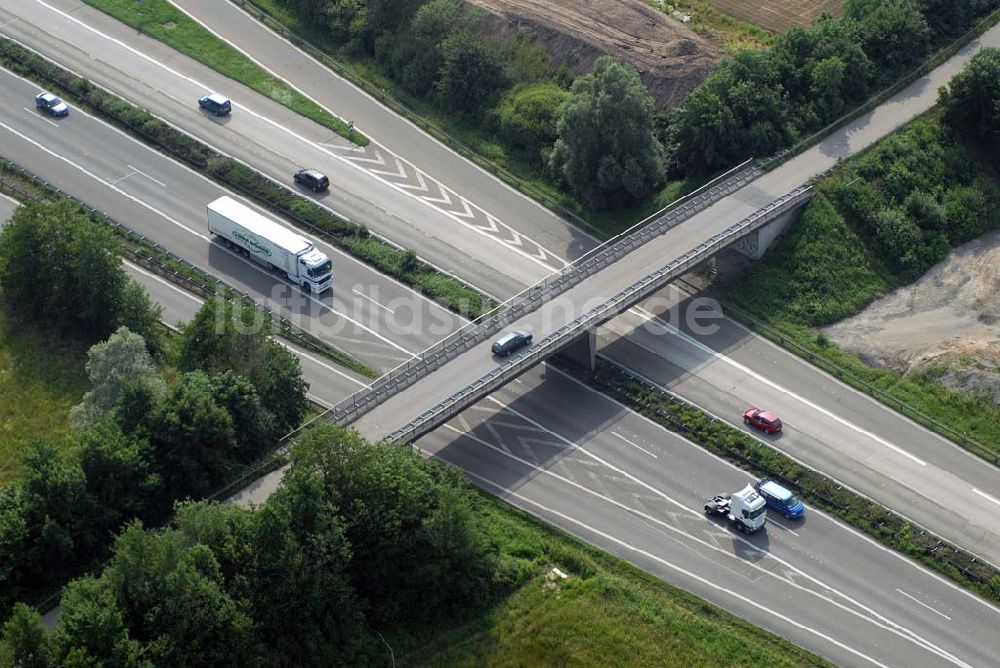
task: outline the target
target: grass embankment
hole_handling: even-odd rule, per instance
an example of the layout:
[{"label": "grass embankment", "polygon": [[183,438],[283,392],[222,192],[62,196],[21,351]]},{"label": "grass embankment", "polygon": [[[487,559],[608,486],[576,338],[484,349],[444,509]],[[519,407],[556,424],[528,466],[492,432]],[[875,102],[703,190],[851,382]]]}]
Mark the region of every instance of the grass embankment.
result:
[{"label": "grass embankment", "polygon": [[21,450],[34,438],[43,438],[58,444],[70,444],[73,430],[68,418],[69,409],[80,401],[89,385],[85,370],[86,347],[60,341],[34,329],[10,321],[0,293],[0,485],[15,477],[19,467]]},{"label": "grass embankment", "polygon": [[[1000,461],[1000,408],[988,399],[946,387],[929,371],[902,375],[889,369],[868,366],[860,358],[830,343],[817,329],[859,312],[880,295],[915,280],[952,249],[1000,225],[1000,185],[969,148],[944,137],[938,117],[933,114],[913,122],[866,153],[846,163],[836,174],[818,184],[818,194],[795,226],[759,261],[740,275],[712,288],[712,293],[723,301],[731,314],[772,338],[784,337],[804,349],[798,351],[850,383],[992,461]],[[937,426],[913,410],[949,428]]]},{"label": "grass embankment", "polygon": [[[597,665],[606,666],[748,666],[828,666],[822,659],[651,575],[525,515],[493,497],[483,494],[489,531],[501,545],[502,558],[539,572],[511,594],[465,623],[447,630],[430,629],[413,637],[388,638],[398,657],[408,665],[459,666]],[[546,574],[553,565],[570,576],[566,580]]]},{"label": "grass embankment", "polygon": [[210,33],[199,24],[165,0],[147,0],[141,3],[130,0],[85,0],[89,4],[226,76],[235,80],[300,114],[330,129],[358,145],[365,146],[370,141],[357,131],[349,130],[345,122],[337,118],[278,78],[268,73],[241,53]]}]

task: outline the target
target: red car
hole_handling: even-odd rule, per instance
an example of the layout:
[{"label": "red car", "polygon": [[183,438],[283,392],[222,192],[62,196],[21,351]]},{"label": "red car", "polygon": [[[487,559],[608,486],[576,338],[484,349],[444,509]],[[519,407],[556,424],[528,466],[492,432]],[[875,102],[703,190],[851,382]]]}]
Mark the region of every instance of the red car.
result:
[{"label": "red car", "polygon": [[782,431],[782,421],[775,415],[771,412],[753,407],[745,410],[743,416],[745,423],[761,430],[769,434],[774,434]]}]

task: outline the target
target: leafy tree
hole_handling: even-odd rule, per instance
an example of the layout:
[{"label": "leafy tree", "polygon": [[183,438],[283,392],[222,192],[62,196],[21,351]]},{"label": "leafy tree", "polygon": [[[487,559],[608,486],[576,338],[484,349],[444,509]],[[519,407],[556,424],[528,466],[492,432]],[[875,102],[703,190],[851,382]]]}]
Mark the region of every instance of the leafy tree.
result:
[{"label": "leafy tree", "polygon": [[14,607],[11,615],[4,625],[0,645],[0,665],[22,668],[47,668],[54,665],[51,652],[49,637],[38,612],[33,608],[23,603],[18,603]]},{"label": "leafy tree", "polygon": [[84,395],[83,401],[72,409],[71,418],[78,429],[86,429],[94,425],[116,406],[122,389],[127,384],[147,387],[154,397],[162,395],[165,389],[165,383],[159,375],[150,356],[143,337],[122,326],[104,342],[96,344],[88,351],[88,361],[86,367],[93,388]]},{"label": "leafy tree", "polygon": [[456,0],[430,0],[418,8],[410,25],[410,30],[415,38],[425,44],[434,45],[439,44],[453,32],[462,27],[467,27],[464,22],[464,15],[461,8]]},{"label": "leafy tree", "polygon": [[11,307],[24,318],[90,339],[101,339],[111,333],[121,311],[122,295],[127,279],[121,266],[121,248],[109,228],[94,223],[68,199],[55,202],[36,202],[20,206],[0,234],[0,284]]},{"label": "leafy tree", "polygon": [[144,645],[143,656],[156,665],[188,665],[215,666],[248,665],[257,652],[252,623],[240,604],[225,592],[218,564],[209,548],[203,545],[186,546],[183,536],[173,529],[157,534],[144,531],[139,523],[134,523],[125,530],[115,543],[114,557],[100,579],[110,588],[130,636]]},{"label": "leafy tree", "polygon": [[181,380],[156,407],[144,426],[171,498],[198,497],[205,496],[221,483],[228,464],[236,448],[236,439],[232,416],[214,399],[212,381],[202,372],[191,372],[183,376]]},{"label": "leafy tree", "polygon": [[[370,618],[376,625],[411,617],[430,618],[444,607],[468,602],[468,595],[482,595],[488,588],[492,564],[477,535],[483,532],[473,514],[458,513],[455,504],[475,509],[476,501],[462,481],[459,473],[424,459],[410,450],[365,443],[356,433],[326,426],[303,436],[293,454],[293,466],[286,483],[305,500],[317,498],[322,489],[326,502],[338,508],[352,552],[352,579],[359,594],[370,605]],[[457,557],[465,561],[442,561],[442,552],[457,546],[469,547]],[[322,476],[319,481],[300,481],[300,477]],[[453,568],[446,577],[441,577],[444,568]],[[452,532],[446,541],[442,534]]]},{"label": "leafy tree", "polygon": [[557,124],[565,104],[570,97],[570,93],[552,82],[541,82],[513,89],[504,96],[497,108],[497,117],[500,133],[509,143],[537,152],[537,157],[541,156],[539,149],[553,144],[557,137]]},{"label": "leafy tree", "polygon": [[157,510],[162,511],[166,509],[159,494],[162,484],[161,475],[156,471],[151,449],[147,441],[131,436],[126,436],[115,422],[106,420],[80,437],[80,462],[85,476],[88,493],[96,501],[98,512],[94,519],[94,524],[105,532],[116,531],[123,522],[139,517],[148,517]]},{"label": "leafy tree", "polygon": [[888,82],[919,65],[929,53],[931,32],[916,0],[846,0],[844,9],[845,15],[857,21],[862,49],[876,66],[879,82]]},{"label": "leafy tree", "polygon": [[117,603],[115,592],[107,579],[100,579],[87,576],[72,581],[65,589],[61,597],[62,612],[52,638],[57,658],[62,664],[91,665],[145,665],[141,658],[141,644],[129,637],[123,614]]},{"label": "leafy tree", "polygon": [[557,126],[558,136],[550,161],[552,171],[591,207],[597,209],[630,202],[649,194],[664,180],[663,150],[653,133],[653,101],[634,69],[610,57],[600,57],[591,73],[576,80]]},{"label": "leafy tree", "polygon": [[25,520],[22,500],[19,487],[16,483],[7,483],[0,486],[0,610],[6,610],[16,599],[24,568],[29,531]]},{"label": "leafy tree", "polygon": [[940,88],[939,95],[945,125],[955,131],[968,142],[983,143],[994,148],[1000,144],[1000,49],[984,48],[953,78],[948,86]]},{"label": "leafy tree", "polygon": [[235,454],[242,461],[252,461],[274,445],[284,432],[277,423],[274,414],[262,406],[257,391],[249,381],[231,371],[211,376],[212,392],[216,403],[227,410],[232,419],[238,448]]},{"label": "leafy tree", "polygon": [[162,354],[162,327],[160,322],[163,310],[161,305],[153,302],[144,286],[132,280],[127,280],[122,293],[121,309],[118,315],[117,323],[119,328],[123,327],[138,334],[143,338],[150,353],[157,355]]},{"label": "leafy tree", "polygon": [[302,378],[300,362],[294,354],[269,337],[268,332],[255,321],[258,316],[251,308],[238,307],[222,300],[209,300],[183,329],[179,367],[186,371],[202,370],[211,373],[221,373],[229,370],[248,379],[256,388],[263,406],[274,414],[279,430],[286,432],[299,426],[308,408],[306,393],[308,385]]},{"label": "leafy tree", "polygon": [[461,30],[446,38],[440,45],[442,60],[437,89],[445,106],[458,111],[471,112],[488,105],[506,85],[506,76],[496,47],[482,37],[468,30]]},{"label": "leafy tree", "polygon": [[921,231],[916,225],[904,212],[894,208],[886,208],[879,213],[876,219],[876,234],[889,259],[904,268],[913,268],[917,265],[922,238]]},{"label": "leafy tree", "polygon": [[25,569],[29,577],[50,579],[64,576],[79,564],[87,563],[96,556],[96,549],[100,541],[92,522],[97,510],[93,499],[88,492],[84,474],[78,462],[61,457],[57,448],[46,441],[33,441],[24,452],[22,485],[20,493],[25,525],[28,531],[26,552],[24,556]]},{"label": "leafy tree", "polygon": [[944,208],[933,195],[920,190],[913,190],[906,199],[904,206],[909,217],[923,230],[941,230],[945,229],[947,222]]}]

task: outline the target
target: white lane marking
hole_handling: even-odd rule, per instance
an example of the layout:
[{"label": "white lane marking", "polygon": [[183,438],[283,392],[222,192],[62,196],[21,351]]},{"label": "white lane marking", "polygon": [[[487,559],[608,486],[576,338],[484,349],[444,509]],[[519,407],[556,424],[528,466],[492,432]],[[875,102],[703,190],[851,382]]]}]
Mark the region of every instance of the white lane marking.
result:
[{"label": "white lane marking", "polygon": [[657,455],[642,447],[625,437],[615,431],[611,431],[610,433],[635,448],[641,451],[654,458],[658,458]]},{"label": "white lane marking", "polygon": [[[668,502],[685,512],[696,517],[702,517],[701,513],[692,509],[655,487],[583,448],[560,434],[543,425],[491,396],[488,399],[542,431],[563,442],[570,448],[590,458]],[[768,555],[786,567],[800,574],[815,584],[828,589],[873,616],[897,628],[906,635],[911,635],[915,641],[944,656],[948,653],[920,637],[865,605],[806,573],[789,562],[772,554]],[[743,543],[749,548],[760,551],[751,543],[737,535],[732,538]],[[530,463],[524,463],[540,471],[547,472]],[[515,455],[504,454],[518,460]]]},{"label": "white lane marking", "polygon": [[847,644],[836,639],[819,630],[801,623],[793,618],[784,615],[770,607],[765,606],[748,597],[728,589],[644,549],[637,547],[568,515],[547,507],[536,501],[516,492],[507,489],[493,481],[471,472],[465,474],[501,491],[501,496],[509,496],[536,507],[547,513],[579,526],[586,530],[620,546],[654,561],[725,595],[730,596],[752,607],[785,623],[810,633],[828,642],[877,666],[888,668],[885,664]]},{"label": "white lane marking", "polygon": [[924,603],[913,596],[898,588],[894,588],[897,592],[924,607],[934,613],[939,615],[949,621],[951,621],[951,617]]},{"label": "white lane marking", "polygon": [[[25,141],[41,149],[50,155],[70,165],[84,174],[96,180],[119,194],[163,218],[172,224],[210,243],[211,238],[195,230],[174,219],[152,206],[112,184],[108,183],[71,160],[52,151],[38,142],[0,121],[0,126]],[[320,301],[308,293],[306,299],[321,308],[343,318],[358,327],[368,332],[380,340],[412,357],[413,353],[379,333],[347,315]],[[242,263],[256,271],[270,278],[275,276],[255,263],[245,259],[221,245],[216,245],[219,249],[233,257],[240,259]]]},{"label": "white lane marking", "polygon": [[360,291],[356,289],[352,289],[353,293],[358,295],[371,302],[377,306],[395,315],[395,311],[388,307],[383,305],[376,300],[366,295]]},{"label": "white lane marking", "polygon": [[127,260],[122,261],[134,271],[140,273],[191,300],[200,305],[205,304],[204,300],[187,291],[180,288],[172,283],[153,273],[148,271],[141,267]]},{"label": "white lane marking", "polygon": [[46,118],[35,111],[30,109],[26,107],[21,107],[26,111],[32,116],[40,120],[42,120],[58,128],[59,124],[55,122],[50,119]]},{"label": "white lane marking", "polygon": [[799,535],[796,531],[777,522],[772,518],[767,522],[768,526],[772,526],[780,529],[797,537],[799,537]]},{"label": "white lane marking", "polygon": [[998,505],[1000,505],[1000,499],[994,498],[994,497],[983,492],[975,488],[972,488],[972,491],[977,494]]},{"label": "white lane marking", "polygon": [[166,188],[167,187],[165,183],[158,180],[134,166],[127,164],[130,169],[134,170],[134,172],[139,174],[156,183],[162,187]]},{"label": "white lane marking", "polygon": [[[850,602],[854,608],[834,600],[825,594],[808,588],[768,568],[751,561],[740,560],[732,553],[716,545],[669,523],[600,493],[566,477],[528,461],[449,424],[444,424],[445,428],[467,438],[473,440],[503,456],[514,460],[535,472],[554,479],[654,524],[667,532],[681,535],[707,549],[738,561],[742,565],[758,572],[764,577],[771,577],[805,593],[823,600],[847,613],[894,634],[962,666],[968,665],[957,659],[950,658],[947,652],[937,647],[914,632],[872,610],[832,587],[825,584],[784,560],[769,553],[767,555],[790,570],[801,575],[823,588]],[[753,551],[763,553],[759,548],[738,535],[727,532],[719,533],[740,542]],[[505,494],[513,495],[517,494],[492,482],[493,486],[500,488]],[[683,510],[701,518],[701,513],[693,512],[685,506],[679,506]],[[473,472],[465,470],[466,474],[486,480]],[[867,616],[856,608],[868,612]],[[717,526],[704,520],[711,527]],[[581,521],[567,518],[576,523]]]},{"label": "white lane marking", "polygon": [[[825,409],[813,402],[764,377],[747,367],[705,345],[669,324],[663,321],[657,316],[640,307],[636,307],[631,310],[647,321],[691,344],[713,358],[729,365],[757,381],[770,387],[809,407],[856,432],[865,436],[922,466],[926,466],[926,462],[883,438]],[[658,352],[630,338],[633,343],[654,354],[663,357]]]},{"label": "white lane marking", "polygon": [[[947,579],[919,563],[911,560],[899,552],[889,548],[851,526],[832,516],[819,512],[815,515],[833,524],[893,558],[912,568],[952,590],[983,606],[992,613],[1000,615],[1000,607],[995,606],[979,596]],[[615,399],[603,394],[553,366],[548,365],[546,371],[553,371],[598,397],[608,401],[659,431],[669,438],[675,438],[692,449],[711,459],[716,463],[720,463],[741,474],[747,473],[727,460],[716,457],[707,452],[703,447],[676,432],[672,432],[644,415],[635,412]],[[860,496],[865,496],[847,485],[844,486]],[[904,515],[900,515],[916,526],[921,526]],[[793,457],[794,462],[802,463]]]},{"label": "white lane marking", "polygon": [[[532,255],[509,244],[502,239],[488,234],[482,230],[462,220],[452,212],[434,205],[423,198],[390,181],[377,176],[348,159],[329,150],[320,144],[304,137],[282,125],[241,105],[232,105],[240,110],[312,147],[374,179],[400,193],[415,200],[449,218],[469,229],[513,251],[551,271],[554,267]],[[80,20],[48,4],[42,0],[35,0],[36,3],[108,41],[113,43],[177,77],[196,85],[207,91],[210,87],[171,68],[123,42],[84,23]],[[440,184],[442,190],[446,187]]]},{"label": "white lane marking", "polygon": [[[294,354],[349,380],[360,386],[364,387],[365,383],[351,376],[340,369],[303,351],[297,349],[279,338],[274,339]],[[148,277],[153,280],[199,304],[205,304],[204,300],[186,291],[158,276],[128,261],[124,261],[131,269]],[[311,397],[315,401],[329,408],[327,400]]]}]

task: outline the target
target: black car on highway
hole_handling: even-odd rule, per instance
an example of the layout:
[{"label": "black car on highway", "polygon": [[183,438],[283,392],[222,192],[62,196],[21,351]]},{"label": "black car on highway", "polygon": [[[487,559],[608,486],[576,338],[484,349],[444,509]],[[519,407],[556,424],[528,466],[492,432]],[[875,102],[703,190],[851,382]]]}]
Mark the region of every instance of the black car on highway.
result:
[{"label": "black car on highway", "polygon": [[231,111],[231,101],[224,96],[217,93],[210,93],[199,98],[198,102],[200,108],[208,111],[217,116],[223,116],[228,115]]},{"label": "black car on highway", "polygon": [[492,348],[493,354],[501,356],[507,356],[516,351],[531,344],[532,340],[532,334],[524,330],[517,330],[507,333],[502,336],[493,343]]},{"label": "black car on highway", "polygon": [[303,169],[294,173],[293,177],[295,182],[310,188],[316,192],[326,190],[329,186],[329,180],[327,176],[320,172],[314,169]]},{"label": "black car on highway", "polygon": [[47,92],[41,92],[35,97],[36,104],[36,108],[46,113],[56,117],[63,117],[68,115],[69,109],[68,105],[58,97],[51,93]]}]

